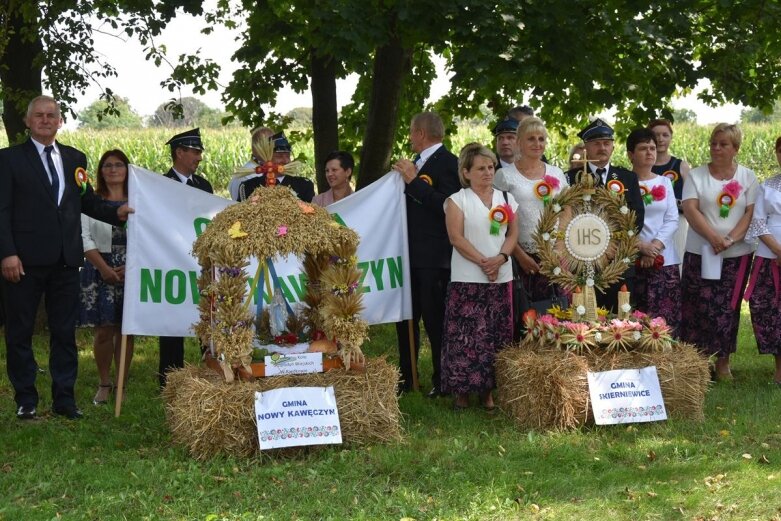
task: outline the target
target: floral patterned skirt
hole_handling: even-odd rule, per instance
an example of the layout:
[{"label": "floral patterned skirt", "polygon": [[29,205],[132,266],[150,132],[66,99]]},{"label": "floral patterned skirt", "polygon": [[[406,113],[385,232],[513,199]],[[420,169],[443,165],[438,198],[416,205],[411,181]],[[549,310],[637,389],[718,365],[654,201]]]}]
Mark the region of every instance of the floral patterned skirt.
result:
[{"label": "floral patterned skirt", "polygon": [[[688,252],[684,256],[682,283],[682,316],[680,337],[683,341],[695,344],[703,353],[723,357],[735,352],[737,347],[737,338],[740,315],[740,303],[745,289],[749,271],[746,265],[750,263],[751,255],[724,259],[721,272],[721,279],[715,280],[701,279],[701,256]],[[733,302],[738,303],[733,308]]]},{"label": "floral patterned skirt", "polygon": [[448,284],[442,351],[442,364],[441,387],[444,392],[463,394],[489,391],[495,387],[494,360],[497,351],[512,341],[512,318],[509,282],[500,284],[452,282]]},{"label": "floral patterned skirt", "polygon": [[678,337],[681,319],[681,288],[680,265],[674,265],[664,266],[658,269],[648,268],[640,268],[636,269],[634,292],[635,304],[638,310],[642,311],[653,317],[663,317],[670,327],[674,337]]},{"label": "floral patterned skirt", "polygon": [[751,313],[751,319],[759,353],[766,354],[781,355],[781,308],[779,304],[781,300],[778,276],[779,269],[776,264],[776,260],[759,257],[755,257],[755,264],[751,279],[750,285],[753,289],[749,298],[749,305]]},{"label": "floral patterned skirt", "polygon": [[[124,287],[122,283],[118,284],[108,284],[104,282],[102,276],[94,265],[87,260],[80,272],[80,288],[81,286],[79,313],[77,327],[89,327],[111,325],[120,325],[122,321]],[[104,260],[111,268],[125,265],[127,240],[125,228],[112,227],[112,253],[100,253]]]}]

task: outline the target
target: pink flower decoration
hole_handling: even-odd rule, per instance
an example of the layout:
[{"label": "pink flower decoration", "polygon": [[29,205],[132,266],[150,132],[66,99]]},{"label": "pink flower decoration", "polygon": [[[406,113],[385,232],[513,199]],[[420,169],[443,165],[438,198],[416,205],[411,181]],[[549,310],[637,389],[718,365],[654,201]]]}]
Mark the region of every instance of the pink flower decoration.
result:
[{"label": "pink flower decoration", "polygon": [[660,201],[665,199],[666,195],[666,188],[662,185],[655,185],[651,190],[651,194],[654,201]]},{"label": "pink flower decoration", "polygon": [[551,186],[554,190],[559,189],[560,185],[560,183],[559,179],[553,176],[549,175],[544,175],[543,180],[545,182]]},{"label": "pink flower decoration", "polygon": [[510,223],[514,221],[515,215],[511,207],[507,202],[503,204],[498,207],[500,208],[504,211],[508,218],[508,222]]},{"label": "pink flower decoration", "polygon": [[724,192],[730,195],[735,199],[737,199],[742,191],[742,187],[738,181],[732,180],[723,187],[723,192]]},{"label": "pink flower decoration", "polygon": [[287,226],[282,225],[278,227],[277,232],[277,236],[279,237],[284,236],[286,235],[288,230]]}]

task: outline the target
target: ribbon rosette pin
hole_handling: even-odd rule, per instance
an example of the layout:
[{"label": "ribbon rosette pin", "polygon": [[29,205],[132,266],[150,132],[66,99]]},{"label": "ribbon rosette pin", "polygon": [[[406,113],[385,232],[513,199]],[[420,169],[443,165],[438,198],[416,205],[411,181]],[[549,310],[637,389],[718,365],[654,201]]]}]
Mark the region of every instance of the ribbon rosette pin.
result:
[{"label": "ribbon rosette pin", "polygon": [[80,190],[82,195],[86,193],[87,188],[89,185],[89,177],[87,171],[82,167],[77,167],[74,174],[75,181]]},{"label": "ribbon rosette pin", "polygon": [[559,180],[555,177],[548,175],[544,175],[543,179],[536,184],[534,190],[538,199],[542,200],[544,205],[546,205],[551,201],[551,196],[555,190],[560,187]]},{"label": "ribbon rosette pin", "polygon": [[716,201],[720,208],[719,214],[721,218],[727,218],[730,210],[739,196],[742,190],[742,186],[736,181],[732,180],[724,186]]},{"label": "ribbon rosette pin", "polygon": [[490,234],[498,236],[501,226],[513,221],[514,213],[507,203],[495,207],[490,211],[489,218],[491,222],[490,229]]},{"label": "ribbon rosette pin", "polygon": [[650,205],[653,201],[653,197],[647,186],[641,184],[639,187],[640,189],[641,196],[645,205]]},{"label": "ribbon rosette pin", "polygon": [[624,193],[625,188],[622,182],[616,179],[608,181],[606,185],[609,190],[617,195],[620,195]]},{"label": "ribbon rosette pin", "polygon": [[673,184],[679,179],[679,175],[676,171],[672,170],[666,170],[662,175],[670,180]]}]

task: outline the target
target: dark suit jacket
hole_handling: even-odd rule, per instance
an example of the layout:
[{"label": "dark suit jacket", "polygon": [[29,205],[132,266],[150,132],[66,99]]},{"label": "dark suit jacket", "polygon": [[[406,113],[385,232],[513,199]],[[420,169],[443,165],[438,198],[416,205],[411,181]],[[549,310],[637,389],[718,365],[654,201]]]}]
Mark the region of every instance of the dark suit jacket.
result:
[{"label": "dark suit jacket", "polygon": [[81,235],[81,213],[113,225],[122,225],[117,216],[117,209],[107,204],[89,187],[83,196],[75,181],[75,172],[78,167],[87,168],[86,156],[74,148],[56,143],[62,157],[64,184],[63,196],[58,206],[51,191],[51,182],[33,142],[29,139],[22,144],[0,150],[0,259],[18,254],[24,266],[48,266],[58,263],[62,258],[67,266],[77,267],[83,265],[83,249]]},{"label": "dark suit jacket", "polygon": [[[213,193],[213,189],[211,183],[203,177],[196,174],[192,174],[191,177],[195,188],[196,188],[209,193]],[[178,182],[181,182],[181,180],[172,168],[163,176],[172,179]]]},{"label": "dark suit jacket", "polygon": [[[313,182],[305,178],[286,174],[282,180],[278,184],[282,186],[286,186],[295,191],[299,199],[310,204],[315,195],[314,186]],[[242,201],[249,197],[255,189],[261,186],[266,186],[266,176],[262,175],[248,180],[242,183],[239,188],[239,200]]]},{"label": "dark suit jacket", "polygon": [[[450,268],[452,250],[445,225],[444,203],[449,196],[461,189],[458,173],[458,158],[443,145],[433,153],[420,168],[416,178],[406,185],[405,190],[407,197],[406,206],[410,262],[411,268]],[[431,185],[426,181],[430,179]]]},{"label": "dark suit jacket", "polygon": [[[628,207],[635,212],[636,218],[637,233],[639,234],[643,227],[645,206],[641,195],[637,175],[633,172],[626,169],[608,164],[607,180],[617,179],[625,186],[625,196]],[[577,168],[566,172],[567,179],[570,186],[574,185],[577,182],[578,174],[582,172],[582,168]],[[600,178],[597,182],[600,186],[602,182]]]}]

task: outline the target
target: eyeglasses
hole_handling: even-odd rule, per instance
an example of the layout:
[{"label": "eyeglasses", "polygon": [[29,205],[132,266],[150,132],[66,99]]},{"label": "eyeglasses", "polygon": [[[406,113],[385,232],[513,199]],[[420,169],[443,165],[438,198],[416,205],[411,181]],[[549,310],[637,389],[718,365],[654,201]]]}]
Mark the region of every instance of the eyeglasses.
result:
[{"label": "eyeglasses", "polygon": [[108,169],[115,168],[120,169],[125,167],[126,166],[124,163],[120,162],[115,162],[117,163],[104,163],[102,166],[103,169]]}]

